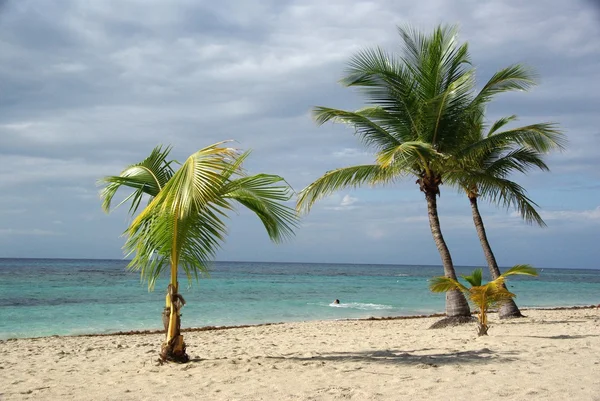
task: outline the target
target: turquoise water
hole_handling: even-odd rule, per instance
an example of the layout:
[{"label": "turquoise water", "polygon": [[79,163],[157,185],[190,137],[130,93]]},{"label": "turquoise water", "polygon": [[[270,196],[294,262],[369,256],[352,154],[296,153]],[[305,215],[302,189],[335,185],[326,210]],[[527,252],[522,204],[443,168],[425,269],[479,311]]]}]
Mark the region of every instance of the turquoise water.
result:
[{"label": "turquoise water", "polygon": [[[274,263],[216,262],[209,277],[193,283],[189,289],[184,281],[181,291],[188,304],[183,308],[182,327],[234,325],[272,322],[410,315],[444,312],[444,295],[429,293],[428,278],[442,274],[442,268],[433,266]],[[155,292],[149,292],[137,273],[125,271],[126,261],[120,260],[6,259],[0,259],[0,339],[54,335],[95,333],[162,328],[161,314],[167,282],[166,278],[158,281]],[[544,269],[538,278],[516,277],[508,282],[510,289],[518,295],[517,302],[520,306],[538,307],[599,304],[600,300],[600,270]],[[472,267],[457,267],[458,274],[471,273]],[[341,305],[330,305],[335,298],[341,301]]]}]

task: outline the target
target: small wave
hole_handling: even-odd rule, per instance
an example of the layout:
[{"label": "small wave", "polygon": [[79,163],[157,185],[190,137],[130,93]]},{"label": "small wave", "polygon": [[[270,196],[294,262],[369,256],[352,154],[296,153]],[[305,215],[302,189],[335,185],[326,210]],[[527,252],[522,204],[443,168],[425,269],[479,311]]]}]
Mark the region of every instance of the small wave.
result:
[{"label": "small wave", "polygon": [[382,310],[393,309],[393,306],[389,305],[378,304],[368,303],[359,303],[353,302],[349,303],[329,304],[329,306],[333,307],[353,309],[364,310]]},{"label": "small wave", "polygon": [[399,273],[401,274],[397,274],[394,276],[399,277],[409,277],[409,274]]}]

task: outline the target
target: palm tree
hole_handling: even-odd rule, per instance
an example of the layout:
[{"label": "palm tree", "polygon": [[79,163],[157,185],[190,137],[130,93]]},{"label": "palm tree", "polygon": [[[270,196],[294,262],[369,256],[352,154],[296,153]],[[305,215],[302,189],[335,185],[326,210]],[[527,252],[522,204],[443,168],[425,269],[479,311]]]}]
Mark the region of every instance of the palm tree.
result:
[{"label": "palm tree", "polygon": [[[307,212],[317,200],[342,188],[392,183],[404,176],[413,175],[425,196],[432,235],[440,255],[446,277],[456,279],[452,258],[442,234],[437,211],[437,198],[444,173],[451,160],[450,156],[464,147],[473,118],[494,95],[506,91],[527,89],[531,83],[526,69],[516,64],[499,71],[475,94],[475,71],[472,67],[467,44],[457,45],[457,28],[441,26],[428,36],[406,28],[399,28],[403,46],[402,56],[391,55],[379,48],[362,50],[351,59],[345,76],[341,81],[343,85],[358,88],[367,98],[367,107],[354,112],[322,107],[314,108],[314,117],[319,125],[331,121],[351,125],[366,147],[376,152],[376,160],[374,164],[341,168],[328,172],[301,191],[297,206],[298,210]],[[469,304],[459,291],[448,291],[446,298],[446,319],[436,326],[471,320]]]},{"label": "palm tree", "polygon": [[478,308],[478,336],[487,335],[489,329],[487,317],[488,309],[513,299],[516,295],[507,290],[504,282],[507,276],[519,274],[524,275],[537,276],[537,271],[529,265],[516,265],[487,284],[482,284],[482,269],[476,269],[471,276],[461,276],[471,285],[470,289],[456,280],[448,277],[436,277],[431,280],[430,285],[431,292],[443,292],[459,290],[468,296],[468,297]]},{"label": "palm tree", "polygon": [[[452,169],[444,175],[445,182],[459,187],[467,196],[470,202],[474,223],[488,266],[492,278],[497,280],[501,273],[490,245],[478,206],[478,198],[482,197],[506,207],[512,207],[519,211],[522,217],[527,223],[545,226],[545,223],[536,210],[537,204],[528,197],[524,188],[508,178],[514,172],[525,173],[532,169],[537,168],[543,171],[550,171],[543,159],[543,155],[554,149],[564,149],[564,136],[553,123],[539,123],[503,131],[499,131],[508,124],[516,120],[516,116],[502,118],[491,124],[488,133],[484,136],[483,114],[478,114],[475,119],[471,133],[473,134],[472,143],[456,155],[458,162],[457,170]],[[523,317],[513,298],[503,301],[499,311],[499,318]]]},{"label": "palm tree", "polygon": [[144,197],[149,196],[149,203],[137,216],[125,232],[128,237],[124,247],[127,255],[134,255],[127,268],[140,271],[142,278],[148,280],[149,290],[153,289],[157,279],[166,268],[170,269],[170,283],[167,288],[165,319],[166,338],[160,353],[162,359],[183,362],[187,361],[186,347],[180,332],[180,309],[186,303],[179,293],[178,270],[183,269],[189,281],[200,273],[207,271],[207,265],[214,257],[216,251],[226,237],[226,226],[223,220],[229,211],[234,210],[234,201],[248,208],[259,217],[272,240],[278,242],[292,235],[297,220],[294,211],[281,203],[290,199],[291,192],[289,187],[280,176],[266,174],[246,175],[241,165],[250,152],[239,154],[234,149],[221,146],[222,142],[202,149],[193,154],[175,172],[172,166],[177,162],[166,160],[171,149],[158,147],[142,162],[129,166],[118,176],[105,177],[99,181],[105,186],[101,192],[104,210],[109,212],[113,197],[121,186],[135,189],[123,202],[131,200],[130,214],[134,215]]}]

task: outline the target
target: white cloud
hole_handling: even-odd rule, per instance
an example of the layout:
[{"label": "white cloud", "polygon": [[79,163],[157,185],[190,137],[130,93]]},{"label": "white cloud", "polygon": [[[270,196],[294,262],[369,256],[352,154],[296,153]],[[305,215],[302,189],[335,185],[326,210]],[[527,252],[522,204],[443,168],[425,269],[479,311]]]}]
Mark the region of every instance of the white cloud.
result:
[{"label": "white cloud", "polygon": [[340,201],[339,199],[339,195],[335,195],[330,197],[323,202],[324,206],[324,209],[328,210],[341,211],[350,211],[354,210],[358,208],[355,204],[358,200],[358,198],[353,197],[348,194],[345,194]]},{"label": "white cloud", "polygon": [[334,151],[333,153],[333,157],[338,158],[355,158],[359,157],[363,158],[366,156],[368,156],[372,158],[373,156],[367,152],[366,151],[355,148],[345,148],[343,149],[338,151]]},{"label": "white cloud", "polygon": [[53,236],[64,235],[59,232],[40,229],[35,228],[33,229],[22,229],[4,228],[0,228],[0,236],[11,236],[15,235],[20,236]]},{"label": "white cloud", "polygon": [[358,201],[358,198],[353,197],[347,194],[347,195],[344,196],[340,204],[340,206],[344,207],[346,206],[350,206],[352,205]]},{"label": "white cloud", "polygon": [[541,215],[544,220],[561,220],[570,222],[575,221],[581,222],[582,221],[586,221],[593,224],[597,224],[600,223],[600,205],[594,209],[588,210],[566,210],[544,211],[541,212]]},{"label": "white cloud", "polygon": [[36,123],[32,122],[21,122],[17,123],[5,124],[0,125],[0,129],[5,129],[19,131],[23,130],[27,130],[33,127],[35,127]]},{"label": "white cloud", "polygon": [[[58,159],[42,157],[28,156],[4,156],[4,163],[0,164],[0,187],[5,189],[12,186],[21,188],[21,190],[34,186],[51,185],[55,185],[60,182],[63,183],[77,182],[82,184],[81,188],[85,186],[90,187],[94,187],[96,179],[109,174],[117,174],[124,166],[114,166],[110,172],[110,164],[94,163],[85,163],[80,158],[68,159]],[[35,195],[40,196],[39,192]]]}]

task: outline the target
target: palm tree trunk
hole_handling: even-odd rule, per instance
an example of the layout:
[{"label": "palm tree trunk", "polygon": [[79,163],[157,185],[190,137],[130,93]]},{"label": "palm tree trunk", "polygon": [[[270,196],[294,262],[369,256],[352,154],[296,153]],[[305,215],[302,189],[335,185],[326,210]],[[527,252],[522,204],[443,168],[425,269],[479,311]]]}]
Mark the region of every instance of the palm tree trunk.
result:
[{"label": "palm tree trunk", "polygon": [[[501,274],[487,237],[483,221],[478,209],[477,199],[477,195],[469,195],[474,224],[487,262],[492,279],[497,279]],[[508,318],[523,317],[518,307],[513,299],[509,299],[500,306],[499,312],[499,316],[501,319]],[[503,283],[503,287],[506,288],[506,287]]]},{"label": "palm tree trunk", "polygon": [[169,309],[169,315],[168,326],[166,332],[166,339],[161,348],[160,356],[163,361],[173,361],[182,363],[186,362],[190,359],[186,353],[186,346],[180,330],[181,324],[181,317],[180,310],[185,303],[184,299],[178,292],[178,276],[177,278],[179,260],[178,256],[177,239],[178,214],[179,208],[177,205],[174,221],[174,225],[173,229],[175,234],[173,235],[171,253],[171,280],[167,290],[165,314]]},{"label": "palm tree trunk", "polygon": [[[425,189],[425,193],[428,209],[428,214],[432,235],[441,257],[445,276],[455,280],[457,279],[450,254],[441,231],[437,209],[437,190]],[[467,317],[471,318],[470,308],[464,295],[459,290],[453,290],[446,293],[446,314],[448,318],[461,317]]]},{"label": "palm tree trunk", "polygon": [[180,310],[185,302],[180,294],[178,294],[176,286],[169,284],[166,299],[166,306],[163,315],[163,321],[166,331],[166,338],[161,348],[160,356],[163,361],[187,362],[190,359],[186,353],[186,346],[181,331],[181,317]]}]

